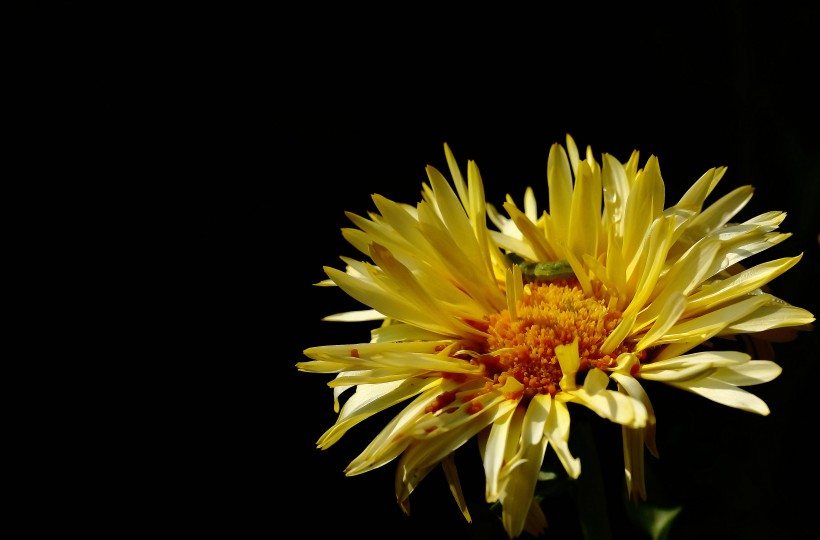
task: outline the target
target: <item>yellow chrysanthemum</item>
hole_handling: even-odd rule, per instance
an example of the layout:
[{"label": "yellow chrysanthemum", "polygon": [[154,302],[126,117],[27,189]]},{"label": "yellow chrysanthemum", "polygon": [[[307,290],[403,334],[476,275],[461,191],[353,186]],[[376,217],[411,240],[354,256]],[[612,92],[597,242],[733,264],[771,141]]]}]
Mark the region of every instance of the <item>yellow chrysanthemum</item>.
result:
[{"label": "yellow chrysanthemum", "polygon": [[[752,197],[752,187],[740,187],[704,209],[704,201],[724,174],[725,168],[712,169],[697,180],[676,205],[664,209],[664,185],[655,156],[639,170],[637,150],[625,164],[604,153],[601,167],[590,152],[582,160],[570,136],[565,147],[554,144],[548,158],[549,211],[538,215],[534,192],[527,188],[523,213],[508,196],[504,205],[508,218],[486,203],[478,167],[469,161],[466,184],[448,146],[444,148],[455,191],[439,171],[429,165],[420,203],[414,207],[373,195],[379,213],[348,215],[357,228],[342,230],[346,239],[373,262],[343,258],[347,271],[325,267],[329,279],[320,284],[338,286],[371,309],[332,315],[325,319],[344,321],[382,320],[369,343],[313,347],[303,352],[312,360],[296,364],[301,371],[338,374],[332,382],[339,419],[318,441],[319,448],[328,448],[353,426],[388,407],[408,403],[345,470],[348,475],[362,474],[398,458],[395,488],[399,504],[409,512],[409,495],[432,468],[441,463],[464,515],[469,520],[452,453],[473,437],[478,440],[485,472],[487,502],[501,502],[503,525],[510,537],[543,531],[547,521],[533,494],[546,451],[550,446],[572,479],[581,475],[581,462],[569,452],[571,402],[623,426],[626,477],[631,497],[644,497],[643,447],[657,456],[654,439],[655,415],[641,380],[657,381],[690,391],[723,404],[764,415],[769,413],[764,401],[739,387],[772,381],[782,370],[773,361],[754,359],[742,352],[702,347],[713,339],[808,325],[815,317],[763,291],[761,287],[799,262],[800,255],[741,269],[739,262],[786,239],[790,235],[775,232],[786,214],[771,211],[739,224],[728,224]],[[355,387],[340,411],[339,395]]]}]

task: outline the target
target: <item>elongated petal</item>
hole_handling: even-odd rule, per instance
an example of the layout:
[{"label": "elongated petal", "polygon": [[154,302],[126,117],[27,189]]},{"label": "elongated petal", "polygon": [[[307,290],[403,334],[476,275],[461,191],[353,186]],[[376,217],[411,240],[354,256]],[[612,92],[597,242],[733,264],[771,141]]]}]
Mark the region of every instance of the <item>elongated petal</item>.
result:
[{"label": "elongated petal", "polygon": [[500,392],[493,392],[462,403],[457,409],[443,414],[429,415],[417,422],[408,433],[418,439],[424,439],[424,444],[414,444],[402,457],[399,467],[405,471],[405,476],[411,478],[416,470],[422,470],[436,464],[448,454],[458,448],[477,433],[495,421],[497,417],[506,413],[508,409],[497,406],[506,399]]},{"label": "elongated petal", "polygon": [[775,328],[790,327],[811,324],[815,319],[812,313],[804,309],[778,303],[772,303],[760,307],[753,312],[729,325],[722,333],[728,334],[751,333],[760,332]]},{"label": "elongated petal", "polygon": [[773,361],[763,360],[753,360],[746,363],[738,365],[724,367],[717,370],[711,377],[736,386],[747,386],[760,384],[768,382],[779,376],[782,371],[781,367]]},{"label": "elongated petal", "polygon": [[563,147],[556,143],[551,146],[548,158],[547,171],[547,176],[549,192],[549,212],[556,226],[556,240],[565,244],[570,224],[570,212],[572,197],[572,175],[566,153]]},{"label": "elongated petal", "polygon": [[604,205],[603,222],[613,224],[613,232],[617,232],[619,236],[623,236],[623,219],[626,202],[629,198],[630,188],[624,167],[616,158],[609,154],[603,153],[602,186]]},{"label": "elongated petal", "polygon": [[706,198],[711,192],[725,173],[726,168],[724,167],[710,169],[705,173],[691,186],[680,200],[674,207],[690,209],[699,212]]},{"label": "elongated petal", "polygon": [[382,320],[386,317],[377,311],[372,309],[367,310],[362,310],[339,313],[327,316],[321,319],[325,321],[358,322],[378,320]]},{"label": "elongated petal", "polygon": [[637,313],[633,313],[633,314],[624,318],[610,335],[605,340],[601,347],[601,351],[606,354],[608,354],[615,350],[632,331],[637,317]]},{"label": "elongated petal", "polygon": [[421,394],[390,421],[365,449],[362,453],[351,462],[345,470],[345,474],[350,476],[363,473],[383,465],[401,454],[413,440],[407,433],[425,410],[441,393],[436,384],[432,385]]},{"label": "elongated petal", "polygon": [[686,235],[691,238],[700,238],[724,225],[746,205],[751,198],[754,190],[751,186],[742,186],[729,193],[707,208],[691,221],[687,229]]},{"label": "elongated petal", "polygon": [[579,166],[579,173],[576,179],[571,206],[569,226],[573,234],[569,235],[567,243],[569,248],[577,258],[583,258],[584,253],[596,255],[598,251],[598,241],[600,224],[601,202],[601,186],[599,180],[592,172],[586,162],[581,162]]},{"label": "elongated petal", "polygon": [[524,240],[535,255],[535,259],[540,261],[555,260],[559,258],[551,246],[547,238],[543,235],[535,224],[527,216],[511,203],[504,203],[504,207],[522,234]]},{"label": "elongated petal", "polygon": [[647,411],[647,422],[643,432],[644,442],[647,448],[654,457],[658,458],[659,454],[656,444],[656,420],[654,410],[648,395],[641,385],[639,381],[632,377],[616,373],[612,373],[611,377],[618,382],[620,389],[631,397],[639,400],[643,404]]},{"label": "elongated petal", "polygon": [[738,409],[759,414],[764,416],[769,414],[770,410],[766,403],[758,397],[746,391],[731,384],[711,378],[704,378],[690,381],[670,383],[674,386],[694,393],[721,404]]},{"label": "elongated petal", "polygon": [[769,282],[792,267],[802,258],[802,254],[795,257],[776,260],[763,263],[724,280],[711,284],[701,292],[691,295],[687,312],[692,313],[697,313],[730,300],[737,298],[754,290]]},{"label": "elongated petal", "polygon": [[633,294],[633,298],[624,312],[624,316],[628,316],[642,309],[654,290],[655,284],[663,268],[664,256],[671,244],[674,221],[669,218],[661,218],[652,224],[647,250],[641,252],[639,257],[634,260],[638,266],[632,272],[628,279],[627,294]]},{"label": "elongated petal", "polygon": [[664,190],[656,157],[650,157],[644,171],[638,174],[634,183],[631,188],[630,196],[627,202],[624,220],[623,248],[625,260],[631,261],[639,251],[644,240],[646,233],[655,219],[660,215],[663,203]]},{"label": "elongated petal", "polygon": [[452,494],[462,514],[467,522],[471,523],[472,519],[463,493],[455,461],[455,454],[451,453],[441,461],[442,467],[444,471]]},{"label": "elongated petal", "polygon": [[644,469],[644,430],[640,429],[633,429],[622,425],[622,440],[624,459],[624,466],[626,486],[629,498],[633,501],[639,500],[646,500],[647,495],[646,493]]},{"label": "elongated petal", "polygon": [[[510,409],[506,412],[500,409],[498,418],[492,425],[485,449],[483,461],[486,483],[486,490],[485,494],[487,502],[494,502],[498,500],[501,491],[500,476],[501,469],[507,459],[511,457],[515,448],[512,444],[517,441],[524,412],[524,408],[516,409],[517,402],[509,401],[500,406]],[[517,424],[513,422],[516,415],[516,410],[520,416],[517,423],[518,431],[514,428]]]},{"label": "elongated petal", "polygon": [[635,346],[635,351],[641,351],[651,346],[675,324],[683,313],[687,304],[686,297],[682,294],[678,294],[673,296],[666,296],[664,301],[657,316],[657,320]]},{"label": "elongated petal", "polygon": [[749,361],[750,357],[748,354],[737,351],[704,351],[680,356],[675,358],[648,363],[641,366],[640,374],[643,377],[650,373],[682,370],[692,366],[725,367],[739,365]]},{"label": "elongated petal", "polygon": [[529,404],[523,423],[519,452],[509,465],[509,479],[501,496],[502,510],[502,524],[512,539],[521,534],[530,508],[539,471],[542,464],[548,441],[544,434],[544,429],[549,413],[550,400],[534,398]]},{"label": "elongated petal", "polygon": [[728,326],[734,321],[745,317],[764,304],[768,303],[767,299],[761,296],[754,296],[744,300],[679,323],[670,328],[664,335],[656,339],[654,343],[669,343],[699,339],[703,341],[713,336]]},{"label": "elongated petal", "polygon": [[[647,308],[638,316],[638,327],[642,328],[654,321],[663,310],[669,316],[668,304],[681,301],[676,297],[686,298],[695,288],[701,284],[706,276],[706,272],[712,264],[720,246],[718,241],[711,239],[707,239],[696,244],[681,257],[672,267],[662,281],[656,285],[660,290]],[[674,315],[676,319],[683,312],[679,312]],[[684,301],[684,305],[689,302]]]},{"label": "elongated petal", "polygon": [[[573,457],[570,451],[568,444],[570,429],[570,415],[566,404],[558,400],[551,400],[551,405],[548,417],[544,429],[544,434],[552,447],[570,478],[576,479],[581,473],[581,464],[580,459]],[[548,396],[540,395],[535,398],[544,401],[549,400]]]}]

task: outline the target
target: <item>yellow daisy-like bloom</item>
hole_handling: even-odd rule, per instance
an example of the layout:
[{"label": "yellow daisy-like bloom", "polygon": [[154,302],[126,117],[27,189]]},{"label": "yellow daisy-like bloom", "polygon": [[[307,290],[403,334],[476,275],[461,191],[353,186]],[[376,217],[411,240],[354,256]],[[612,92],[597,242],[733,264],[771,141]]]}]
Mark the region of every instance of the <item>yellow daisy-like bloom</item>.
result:
[{"label": "yellow daisy-like bloom", "polygon": [[[369,343],[312,347],[303,352],[312,360],[296,364],[301,371],[337,374],[332,383],[338,420],[317,442],[324,450],[364,419],[403,402],[407,404],[345,470],[349,476],[363,473],[398,459],[395,487],[398,503],[409,513],[409,496],[422,479],[440,462],[465,517],[469,520],[452,453],[473,437],[479,442],[486,479],[486,501],[501,503],[503,525],[510,537],[544,532],[547,520],[533,494],[546,451],[550,446],[571,478],[581,475],[581,462],[569,452],[571,402],[622,426],[627,485],[632,498],[644,498],[643,446],[655,455],[655,415],[641,381],[660,381],[726,405],[764,415],[770,411],[763,401],[740,387],[774,380],[782,369],[772,361],[755,359],[741,352],[703,347],[713,339],[811,324],[814,315],[762,291],[763,286],[799,262],[801,255],[742,269],[738,262],[789,238],[776,230],[786,214],[771,211],[739,224],[728,223],[752,197],[751,186],[740,187],[704,209],[704,201],[725,173],[725,168],[709,169],[674,206],[664,209],[664,185],[655,156],[640,170],[637,150],[625,164],[605,153],[600,166],[589,148],[583,160],[570,136],[565,147],[554,144],[548,158],[549,211],[538,215],[533,191],[527,188],[522,212],[508,196],[504,206],[508,218],[486,203],[477,164],[468,161],[466,184],[447,144],[444,149],[455,191],[440,172],[429,165],[420,203],[415,207],[372,196],[378,211],[367,218],[347,213],[357,228],[343,230],[344,237],[373,262],[343,258],[347,271],[324,267],[329,279],[321,285],[335,285],[371,309],[328,316],[327,320],[349,321],[382,320]],[[339,397],[345,390],[356,389],[340,409]]]}]

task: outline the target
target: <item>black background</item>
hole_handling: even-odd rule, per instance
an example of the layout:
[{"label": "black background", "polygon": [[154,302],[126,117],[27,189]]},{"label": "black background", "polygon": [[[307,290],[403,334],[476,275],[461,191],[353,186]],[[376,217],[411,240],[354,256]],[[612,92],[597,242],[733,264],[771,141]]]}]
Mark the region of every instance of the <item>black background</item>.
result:
[{"label": "black background", "polygon": [[[335,421],[327,376],[299,373],[292,366],[308,346],[369,340],[369,325],[320,322],[321,316],[359,307],[340,292],[310,286],[324,277],[322,265],[344,268],[339,255],[358,256],[342,239],[339,228],[349,226],[344,210],[362,214],[375,209],[369,196],[374,192],[400,202],[417,203],[428,163],[448,175],[442,145],[448,142],[464,172],[467,160],[477,161],[489,201],[499,206],[508,192],[520,205],[526,185],[533,185],[541,207],[546,205],[546,163],[550,145],[572,135],[581,150],[590,144],[598,160],[605,151],[625,162],[634,148],[640,150],[642,165],[651,154],[659,157],[669,207],[709,167],[729,166],[711,201],[741,185],[754,184],[755,196],[735,220],[747,219],[771,209],[789,213],[781,230],[795,235],[763,254],[755,262],[804,253],[804,260],[772,284],[775,294],[816,314],[820,185],[820,140],[817,133],[818,108],[813,81],[818,50],[808,9],[797,3],[775,8],[768,4],[719,1],[698,7],[676,3],[663,8],[543,6],[540,10],[484,10],[447,14],[336,8],[279,20],[278,29],[298,28],[263,58],[259,67],[275,78],[273,129],[278,138],[269,168],[277,194],[261,249],[273,255],[276,278],[270,310],[277,375],[270,383],[269,415],[262,415],[260,427],[275,439],[269,463],[271,504],[266,510],[273,529],[285,519],[314,537],[342,533],[364,538],[467,538],[478,532],[465,526],[438,468],[411,497],[412,517],[404,516],[394,501],[394,463],[359,477],[345,478],[342,471],[387,421],[382,415],[352,429],[336,446],[321,452],[313,443]],[[774,346],[783,374],[773,382],[749,389],[766,400],[772,411],[768,418],[737,411],[691,394],[649,387],[657,415],[660,461],[646,455],[653,477],[649,495],[658,503],[684,506],[670,538],[775,538],[801,533],[812,521],[817,472],[812,440],[816,426],[810,381],[819,348],[816,333],[802,333],[797,341]],[[599,443],[611,484],[618,488],[622,471],[619,432],[600,419]],[[572,504],[559,499],[545,508],[550,524],[546,537],[578,537]],[[479,513],[482,479],[475,447],[468,443],[459,451],[465,488],[478,490],[473,513]],[[641,538],[625,519],[616,490],[608,506],[615,538]]]}]

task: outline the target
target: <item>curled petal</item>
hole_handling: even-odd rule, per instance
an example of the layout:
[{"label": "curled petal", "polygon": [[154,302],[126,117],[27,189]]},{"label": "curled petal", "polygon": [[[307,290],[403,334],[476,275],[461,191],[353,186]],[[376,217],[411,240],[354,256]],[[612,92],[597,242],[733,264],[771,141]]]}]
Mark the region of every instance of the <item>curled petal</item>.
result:
[{"label": "curled petal", "polygon": [[580,388],[566,393],[571,397],[561,398],[583,404],[602,417],[622,425],[633,428],[640,428],[645,427],[648,417],[647,411],[643,404],[638,400],[615,391],[605,390],[590,395],[585,389]]}]

